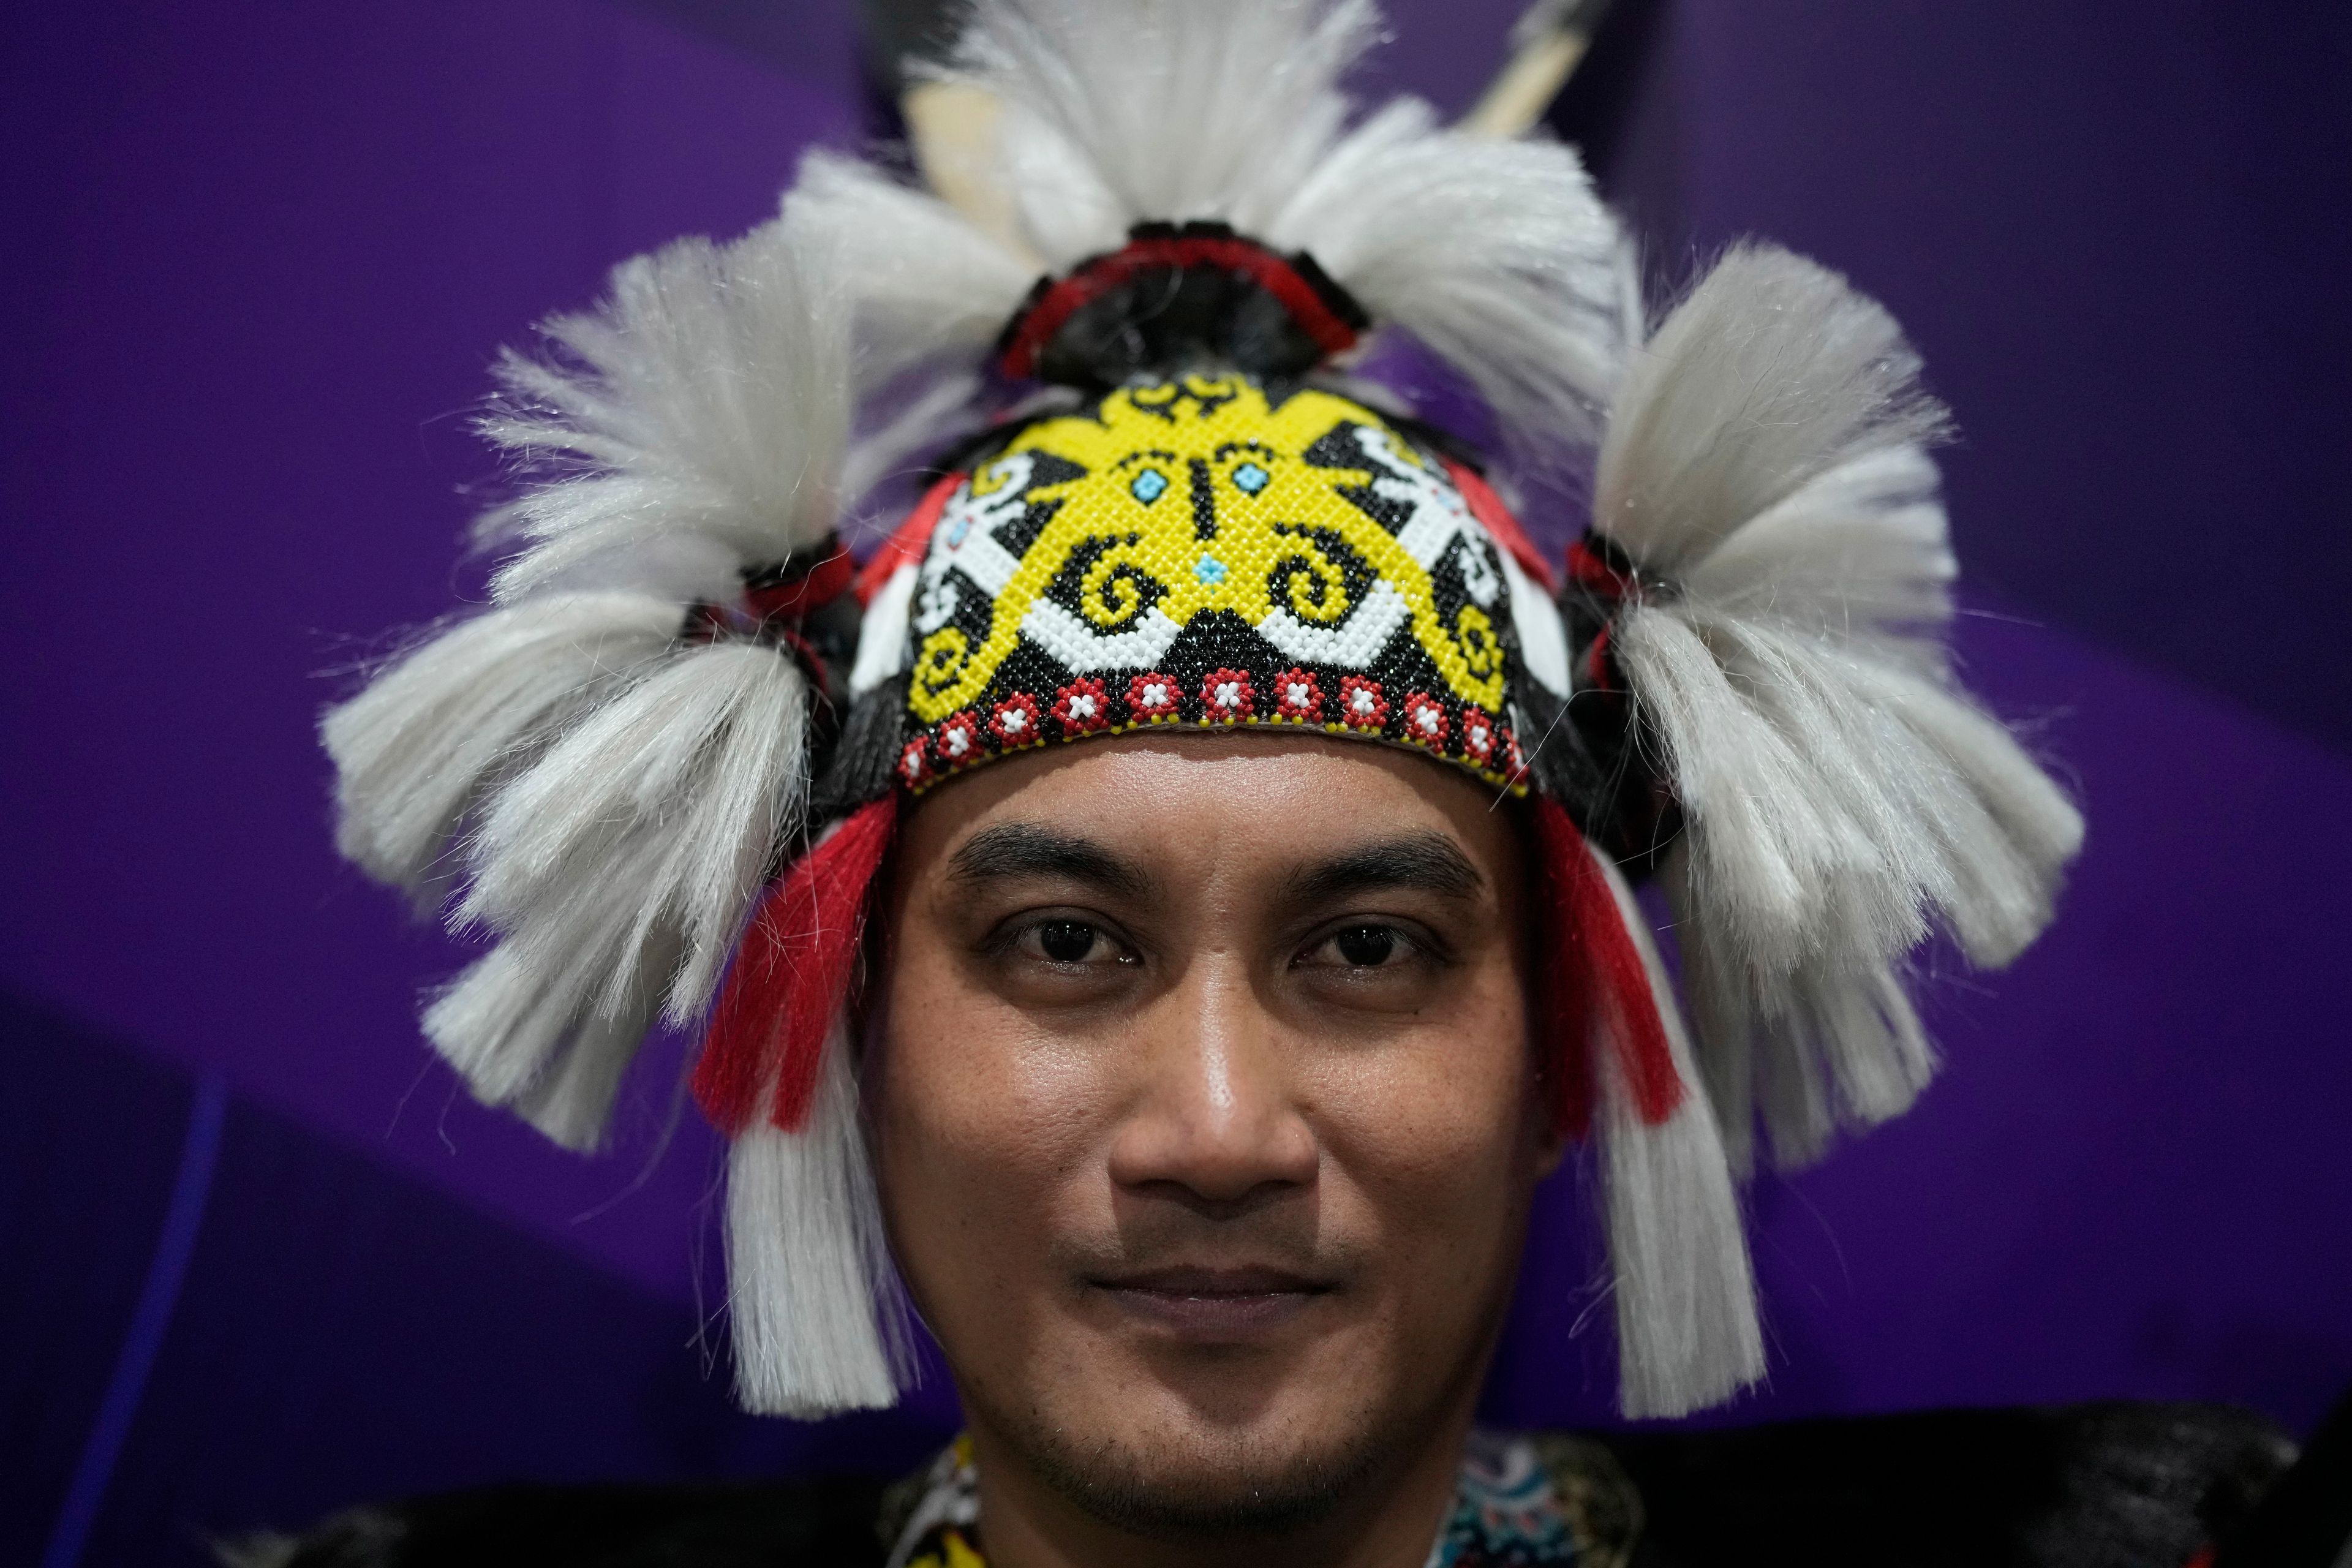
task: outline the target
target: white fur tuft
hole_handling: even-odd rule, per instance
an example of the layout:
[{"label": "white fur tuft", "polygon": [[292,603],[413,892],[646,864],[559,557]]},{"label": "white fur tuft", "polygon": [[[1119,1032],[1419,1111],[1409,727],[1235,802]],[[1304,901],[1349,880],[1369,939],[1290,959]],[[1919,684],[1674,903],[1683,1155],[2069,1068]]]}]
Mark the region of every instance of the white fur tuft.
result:
[{"label": "white fur tuft", "polygon": [[805,793],[806,682],[785,654],[753,643],[725,643],[687,649],[664,660],[583,718],[494,795],[464,852],[470,880],[454,919],[498,934],[499,943],[435,1001],[425,1016],[425,1034],[486,1103],[512,1105],[560,1143],[593,1146],[622,1075],[658,1014],[685,1024],[708,1002],[776,845],[783,841]]},{"label": "white fur tuft", "polygon": [[730,1157],[726,1224],[730,1311],[739,1398],[751,1412],[803,1417],[894,1405],[910,1363],[895,1268],[891,1264],[861,1121],[845,1031],[838,1025],[827,1043],[815,1100],[806,1127],[789,1132],[760,1121],[735,1138]]},{"label": "white fur tuft", "polygon": [[824,235],[785,218],[765,225],[728,247],[689,238],[615,268],[609,299],[598,311],[557,318],[544,328],[562,358],[541,361],[509,353],[499,367],[509,397],[481,428],[527,467],[556,475],[484,521],[492,536],[520,538],[523,547],[499,567],[492,587],[502,602],[559,581],[661,583],[681,597],[730,598],[740,569],[779,562],[831,530],[851,406],[850,331],[841,308],[839,265]]},{"label": "white fur tuft", "polygon": [[[1603,1164],[1603,1195],[1614,1283],[1622,1413],[1632,1418],[1672,1417],[1722,1402],[1764,1375],[1764,1357],[1750,1263],[1730,1167],[1664,967],[1637,900],[1608,857],[1586,847],[1611,883],[1620,914],[1641,953],[1685,1099],[1662,1124],[1643,1121],[1615,1051],[1598,1051],[1596,1132]],[[1622,1031],[1623,1021],[1603,1020],[1605,1027]]]},{"label": "white fur tuft", "polygon": [[[957,75],[1004,100],[997,150],[1033,247],[1057,269],[1120,246],[1137,222],[1217,219],[1281,249],[1304,249],[1384,323],[1412,333],[1473,378],[1514,435],[1534,447],[1590,438],[1621,368],[1625,342],[1618,232],[1570,148],[1541,141],[1497,142],[1440,127],[1427,105],[1401,99],[1353,129],[1340,79],[1380,31],[1370,0],[979,0],[964,38]],[[915,344],[982,351],[1030,280],[1024,259],[939,203],[838,158],[821,155],[805,164],[796,203],[855,237],[846,243],[867,261],[850,269],[884,369],[908,363]]]},{"label": "white fur tuft", "polygon": [[320,734],[337,770],[338,848],[370,875],[420,898],[430,898],[445,846],[466,812],[497,776],[564,725],[583,704],[671,646],[681,626],[680,606],[640,594],[556,594],[478,616],[433,637],[380,672],[362,692],[324,714]]},{"label": "white fur tuft", "polygon": [[1759,1109],[1782,1162],[1811,1159],[1841,1122],[1867,1126],[1906,1109],[1933,1070],[1933,1056],[1895,974],[1904,954],[1938,924],[1980,965],[2004,964],[2047,925],[2060,873],[2081,844],[2082,818],[2062,791],[1951,680],[1943,641],[1955,569],[1927,444],[1944,430],[1944,412],[1917,388],[1918,362],[1888,314],[1828,271],[1783,251],[1757,247],[1730,252],[1633,359],[1601,453],[1594,524],[1668,589],[1634,604],[1618,620],[1614,647],[1686,814],[1687,841],[1670,879],[1700,1043],[1734,1158],[1745,1165],[1750,1106]]},{"label": "white fur tuft", "polygon": [[1614,389],[1625,352],[1617,225],[1598,200],[1574,151],[1549,141],[1497,142],[1440,127],[1426,104],[1402,99],[1347,134],[1264,220],[1264,237],[1281,249],[1306,249],[1381,322],[1403,329],[1471,377],[1508,429],[1528,445],[1591,440],[1598,435],[1598,413]]},{"label": "white fur tuft", "polygon": [[601,1145],[622,1079],[658,1014],[662,984],[677,959],[677,940],[665,932],[625,964],[626,984],[608,1009],[582,1004],[581,997],[603,978],[595,969],[619,941],[610,928],[583,944],[575,961],[545,974],[522,957],[523,948],[514,942],[502,942],[444,989],[425,1011],[424,1033],[484,1103],[509,1107],[556,1144],[580,1152],[592,1152]]},{"label": "white fur tuft", "polygon": [[1013,254],[948,204],[862,161],[821,149],[803,157],[795,185],[785,199],[786,221],[816,237],[837,258],[841,276],[854,295],[860,384],[881,386],[913,364],[934,358],[956,358],[968,364],[987,352],[1035,279],[1034,266]]},{"label": "white fur tuft", "polygon": [[[520,937],[525,956],[541,973],[551,973],[587,938],[625,910],[614,956],[641,952],[656,931],[675,931],[686,944],[681,967],[667,988],[672,1020],[686,1022],[707,1002],[772,852],[787,830],[786,813],[805,790],[805,680],[786,654],[752,643],[720,643],[680,653],[591,714],[500,793],[467,851],[472,879],[457,918]],[[604,984],[587,1000],[606,1010],[618,1006],[633,978],[618,963],[599,963]]]},{"label": "white fur tuft", "polygon": [[836,235],[789,214],[726,247],[691,239],[617,268],[604,307],[550,323],[559,360],[506,359],[507,400],[483,428],[540,479],[482,527],[517,546],[493,578],[497,607],[424,644],[324,719],[322,731],[340,770],[341,847],[362,868],[424,899],[447,876],[466,879],[455,919],[497,935],[497,945],[430,1003],[425,1033],[484,1100],[513,1107],[560,1142],[587,1148],[598,1142],[620,1079],[656,1016],[684,1024],[708,1001],[761,877],[805,802],[807,684],[788,653],[751,640],[694,644],[684,637],[692,603],[737,604],[746,569],[779,563],[831,533],[853,395]]},{"label": "white fur tuft", "polygon": [[1307,178],[1328,152],[1349,110],[1337,80],[1378,35],[1379,17],[1370,0],[979,0],[961,43],[961,71],[1008,103],[1003,132],[1031,234],[1050,263],[1061,267],[1123,243],[1129,226],[1145,220],[1227,219],[1251,233]]}]

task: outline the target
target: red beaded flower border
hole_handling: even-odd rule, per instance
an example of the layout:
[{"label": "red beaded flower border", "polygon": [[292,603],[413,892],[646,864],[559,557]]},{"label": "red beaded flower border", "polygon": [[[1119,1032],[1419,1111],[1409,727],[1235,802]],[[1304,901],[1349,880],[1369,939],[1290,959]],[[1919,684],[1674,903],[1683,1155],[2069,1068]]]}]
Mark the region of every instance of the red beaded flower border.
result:
[{"label": "red beaded flower border", "polygon": [[1299,722],[1313,723],[1320,721],[1325,698],[1317,678],[1309,672],[1294,668],[1276,678],[1274,693],[1276,716]]},{"label": "red beaded flower border", "polygon": [[950,769],[960,768],[980,760],[983,754],[980,724],[971,710],[962,710],[940,722],[937,733],[935,751],[940,761]]},{"label": "red beaded flower border", "polygon": [[1101,680],[1084,677],[1058,689],[1053,711],[1066,739],[1107,729],[1112,722],[1110,699]]},{"label": "red beaded flower border", "polygon": [[1221,667],[1211,672],[1203,681],[1202,695],[1205,721],[1232,724],[1255,716],[1255,693],[1247,672]]},{"label": "red beaded flower border", "polygon": [[1450,721],[1442,703],[1426,692],[1415,691],[1405,699],[1404,739],[1443,752],[1451,728]]},{"label": "red beaded flower border", "polygon": [[989,728],[1003,748],[1009,750],[1043,743],[1045,738],[1042,731],[1038,705],[1029,694],[1016,691],[996,704],[992,712]]},{"label": "red beaded flower border", "polygon": [[[1295,666],[1272,679],[1266,711],[1260,712],[1259,694],[1247,672],[1222,667],[1202,680],[1199,724],[1233,725],[1265,722],[1314,724],[1413,745],[1460,762],[1517,790],[1525,788],[1526,758],[1514,730],[1475,704],[1459,704],[1424,690],[1414,690],[1392,708],[1378,681],[1356,676],[1342,677],[1337,702],[1328,702],[1317,676]],[[1105,681],[1080,677],[1057,689],[1052,708],[1043,710],[1030,694],[1016,691],[992,706],[984,723],[972,710],[960,710],[902,746],[895,768],[904,786],[919,794],[945,776],[994,755],[1040,744],[1052,738],[1044,722],[1049,712],[1066,742],[1121,727]],[[1183,719],[1181,689],[1171,676],[1150,671],[1128,681],[1129,724],[1173,722]]]},{"label": "red beaded flower border", "polygon": [[1180,717],[1180,689],[1172,678],[1157,671],[1133,677],[1129,685],[1128,698],[1131,717],[1138,722],[1152,723],[1167,721]]},{"label": "red beaded flower border", "polygon": [[1492,766],[1496,743],[1496,726],[1487,714],[1477,706],[1467,706],[1462,710],[1460,732],[1460,752],[1463,756],[1485,767]]}]

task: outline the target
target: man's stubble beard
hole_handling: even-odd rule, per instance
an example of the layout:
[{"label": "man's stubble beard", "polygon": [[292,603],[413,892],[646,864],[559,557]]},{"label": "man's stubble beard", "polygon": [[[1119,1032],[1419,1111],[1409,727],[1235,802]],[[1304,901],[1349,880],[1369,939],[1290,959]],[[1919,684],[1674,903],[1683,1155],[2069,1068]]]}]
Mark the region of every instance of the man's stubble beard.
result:
[{"label": "man's stubble beard", "polygon": [[1501,1331],[1525,1238],[1524,1211],[1512,1232],[1512,1268],[1496,1281],[1450,1373],[1424,1388],[1391,1386],[1387,1402],[1354,1405],[1331,1424],[1343,1434],[1326,1449],[1281,1454],[1262,1439],[1242,1437],[1221,1443],[1209,1463],[1192,1465],[1183,1474],[1154,1474],[1147,1457],[1173,1450],[1181,1440],[1139,1444],[1109,1436],[1090,1443],[1077,1426],[1017,1390],[1009,1402],[976,1380],[958,1383],[968,1410],[1037,1480],[1095,1520],[1145,1539],[1189,1545],[1243,1544],[1282,1538],[1328,1521],[1404,1471],[1436,1432],[1467,1423],[1466,1397],[1474,1397]]},{"label": "man's stubble beard", "polygon": [[1260,1439],[1242,1438],[1195,1474],[1154,1476],[1135,1448],[1114,1438],[1087,1446],[1031,1405],[1020,1412],[986,1407],[987,1424],[1045,1486],[1104,1524],[1151,1540],[1202,1544],[1276,1538],[1322,1523],[1397,1467],[1429,1426],[1409,1414],[1365,1409],[1354,1411],[1348,1436],[1329,1452],[1276,1455]]}]

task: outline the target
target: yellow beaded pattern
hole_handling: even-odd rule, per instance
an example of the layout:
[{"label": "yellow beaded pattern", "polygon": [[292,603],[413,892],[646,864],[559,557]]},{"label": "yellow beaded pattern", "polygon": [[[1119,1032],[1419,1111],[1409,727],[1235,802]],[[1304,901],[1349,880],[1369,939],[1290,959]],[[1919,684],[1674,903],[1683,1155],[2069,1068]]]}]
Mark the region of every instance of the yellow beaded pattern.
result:
[{"label": "yellow beaded pattern", "polygon": [[[1234,656],[1179,681],[1200,722],[1306,722],[1438,749],[1496,781],[1516,784],[1516,742],[1502,722],[1516,650],[1499,554],[1445,471],[1370,408],[1327,391],[1302,388],[1276,398],[1245,375],[1193,376],[1115,391],[1088,411],[1036,422],[961,482],[940,510],[914,585],[907,705],[920,741],[899,770],[914,789],[1001,750],[1046,741],[1058,720],[1063,738],[1195,717],[1171,699],[1163,708],[1129,690],[1129,676],[1161,671],[1188,627],[1201,628],[1187,647],[1234,647]],[[1412,711],[1404,688],[1348,679],[1347,710],[1337,686],[1348,676],[1381,677],[1410,665]],[[1310,680],[1315,698],[1304,706],[1274,698],[1280,681]]]}]

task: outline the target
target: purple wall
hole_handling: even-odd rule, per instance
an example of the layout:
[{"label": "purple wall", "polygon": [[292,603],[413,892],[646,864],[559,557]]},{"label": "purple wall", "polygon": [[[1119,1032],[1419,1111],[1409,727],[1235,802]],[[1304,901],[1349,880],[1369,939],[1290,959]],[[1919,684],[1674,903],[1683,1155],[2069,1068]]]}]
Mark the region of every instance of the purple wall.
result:
[{"label": "purple wall", "polygon": [[[2007,976],[1930,985],[1952,1068],[1916,1115],[1754,1200],[1778,1373],[1753,1414],[2125,1394],[2240,1397],[2303,1423],[2352,1374],[2352,1065],[2339,1041],[2352,679],[2336,604],[2347,582],[2345,226],[2347,14],[2325,5],[1891,7],[1856,0],[1626,0],[1560,114],[1654,237],[1667,270],[1749,228],[1822,255],[1911,323],[1969,437],[1950,460],[1961,550],[1999,605],[1963,639],[1977,678],[2081,777],[2092,844],[2057,933]],[[470,1104],[415,1039],[414,994],[462,954],[332,860],[312,715],[385,628],[437,615],[473,577],[450,564],[484,457],[463,430],[490,353],[546,310],[583,303],[609,262],[681,232],[733,233],[765,215],[797,149],[859,123],[849,30],[837,9],[803,0],[804,35],[714,0],[549,0],[262,10],[125,2],[11,16],[1,107],[1,492],[9,552],[0,626],[1,987],[184,1069],[224,1072],[242,1103],[299,1127],[415,1214],[397,1245],[426,1252],[453,1226],[485,1297],[502,1291],[492,1237],[512,1235],[518,1273],[578,1269],[577,1311],[684,1361],[713,1143],[677,1106],[674,1047],[642,1074],[613,1158],[577,1163]],[[1553,1194],[1493,1404],[1517,1420],[1596,1415],[1607,1403],[1606,1335],[1565,1333],[1591,1303],[1589,1250],[1567,1189]],[[1475,89],[1515,4],[1413,0],[1388,77],[1458,103]],[[143,1260],[160,1198],[106,1210],[91,1254]],[[177,1144],[179,1113],[163,1103],[122,1135]],[[336,1327],[356,1346],[391,1332],[358,1307]],[[46,1118],[37,1093],[0,1116]]]},{"label": "purple wall", "polygon": [[[2090,805],[2092,833],[2058,926],[2006,974],[1974,977],[1930,955],[1927,1010],[1948,1065],[1911,1116],[1840,1149],[1812,1172],[1759,1181],[1753,1196],[1755,1246],[1775,1364],[1770,1388],[1735,1417],[2125,1395],[2245,1401],[2303,1427],[2352,1379],[2352,1072],[2340,1029],[2352,848],[2340,805],[2352,792],[2352,762],[2069,637],[1987,616],[1961,638],[1974,677],[2008,715],[2038,715]],[[1542,1226],[1563,1244],[1538,1254],[1492,1396],[1498,1412],[1528,1421],[1566,1407],[1601,1416],[1610,1386],[1604,1334],[1563,1359],[1558,1350],[1591,1295],[1574,1198],[1556,1192]]]},{"label": "purple wall", "polygon": [[739,59],[627,10],[576,0],[499,0],[499,4],[265,9],[154,5],[53,8],[12,52],[19,75],[0,106],[14,208],[4,458],[13,555],[0,630],[9,759],[0,788],[13,894],[0,911],[0,975],[16,987],[189,1065],[221,1068],[239,1089],[658,1291],[686,1296],[688,1215],[705,1186],[707,1142],[691,1119],[646,1186],[586,1223],[634,1181],[671,1103],[660,1091],[635,1109],[625,1152],[604,1165],[570,1162],[467,1100],[421,1053],[412,1018],[417,988],[461,963],[460,953],[333,859],[313,717],[386,629],[442,615],[470,574],[452,571],[468,511],[460,490],[489,469],[464,426],[493,353],[548,310],[584,304],[612,261],[686,231],[736,232],[765,216],[800,146],[848,130],[846,29],[803,79]]}]

